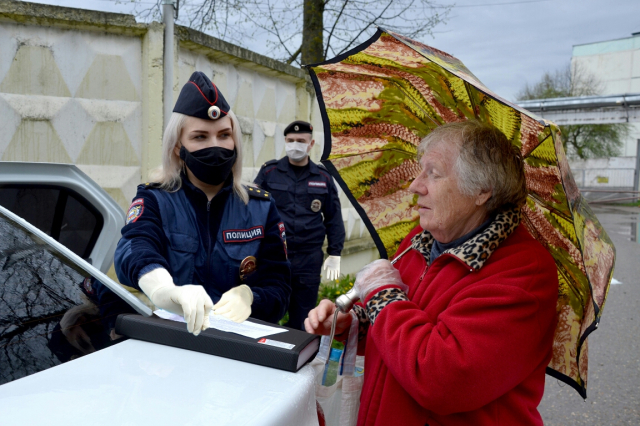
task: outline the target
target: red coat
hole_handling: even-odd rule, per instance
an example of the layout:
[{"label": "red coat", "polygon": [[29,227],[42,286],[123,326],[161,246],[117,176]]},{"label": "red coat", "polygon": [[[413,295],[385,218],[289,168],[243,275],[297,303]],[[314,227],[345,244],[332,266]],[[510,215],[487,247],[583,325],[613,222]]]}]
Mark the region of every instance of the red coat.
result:
[{"label": "red coat", "polygon": [[[445,252],[428,267],[424,256],[415,249],[410,250],[395,265],[400,272],[404,283],[409,285],[408,301],[394,301],[381,310],[368,330],[365,353],[365,377],[357,425],[426,425],[433,426],[474,425],[543,425],[537,408],[544,392],[545,370],[550,360],[555,327],[558,284],[556,268],[553,258],[529,233],[523,225],[513,225],[514,231],[494,251],[484,250],[491,255],[479,268],[471,269],[472,263]],[[422,231],[418,226],[401,244],[398,254],[411,245],[411,237]]]}]

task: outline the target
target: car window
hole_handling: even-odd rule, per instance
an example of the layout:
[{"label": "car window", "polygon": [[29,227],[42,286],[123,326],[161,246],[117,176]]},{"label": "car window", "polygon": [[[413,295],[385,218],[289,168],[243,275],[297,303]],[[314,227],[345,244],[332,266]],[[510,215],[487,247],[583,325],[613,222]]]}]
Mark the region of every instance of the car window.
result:
[{"label": "car window", "polygon": [[[117,314],[136,311],[94,278],[22,226],[7,217],[0,215],[0,385],[77,358],[112,345],[121,340],[112,332]],[[61,229],[60,238],[86,237],[82,227],[69,226]],[[32,212],[35,221],[41,220],[40,225],[47,226],[47,220],[36,212]],[[23,195],[19,202],[27,202],[27,195]],[[70,214],[68,220],[73,221],[74,217]],[[31,191],[29,197],[38,191]],[[66,220],[63,215],[62,224]]]},{"label": "car window", "polygon": [[53,185],[31,184],[5,184],[0,186],[0,205],[20,216],[47,234],[63,244],[80,257],[87,259],[90,254],[103,227],[103,219],[100,213],[87,201],[81,196],[70,189]]}]

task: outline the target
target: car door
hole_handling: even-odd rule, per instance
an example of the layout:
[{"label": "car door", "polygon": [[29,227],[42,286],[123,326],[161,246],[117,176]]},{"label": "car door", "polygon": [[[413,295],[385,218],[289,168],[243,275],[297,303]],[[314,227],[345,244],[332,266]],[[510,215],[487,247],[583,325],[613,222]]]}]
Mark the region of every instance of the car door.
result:
[{"label": "car door", "polygon": [[114,252],[124,221],[124,213],[105,191],[73,165],[37,163],[12,163],[0,162],[0,367],[0,385],[38,372],[110,346],[121,340],[113,331],[116,315],[125,312],[136,312],[149,316],[152,311],[126,289],[113,281],[105,273],[112,265]]},{"label": "car door", "polygon": [[21,217],[67,247],[101,271],[106,273],[113,262],[113,255],[120,236],[120,230],[124,225],[124,213],[119,206],[101,187],[74,165],[67,164],[14,162],[0,162],[0,205]]}]

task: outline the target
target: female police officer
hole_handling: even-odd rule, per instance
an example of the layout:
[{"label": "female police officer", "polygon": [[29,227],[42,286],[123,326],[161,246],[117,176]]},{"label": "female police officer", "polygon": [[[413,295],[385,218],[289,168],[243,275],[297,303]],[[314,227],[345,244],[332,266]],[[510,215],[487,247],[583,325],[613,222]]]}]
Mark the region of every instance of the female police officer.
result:
[{"label": "female police officer", "polygon": [[241,323],[251,314],[256,318],[272,322],[278,321],[286,312],[290,291],[290,268],[286,256],[284,228],[274,202],[266,191],[240,184],[242,169],[242,139],[239,122],[217,87],[202,72],[195,72],[182,89],[164,134],[162,167],[153,176],[156,183],[141,185],[130,207],[115,256],[116,273],[122,283],[142,290],[156,306],[183,315],[189,331],[197,335],[209,326],[209,311],[222,315]]}]

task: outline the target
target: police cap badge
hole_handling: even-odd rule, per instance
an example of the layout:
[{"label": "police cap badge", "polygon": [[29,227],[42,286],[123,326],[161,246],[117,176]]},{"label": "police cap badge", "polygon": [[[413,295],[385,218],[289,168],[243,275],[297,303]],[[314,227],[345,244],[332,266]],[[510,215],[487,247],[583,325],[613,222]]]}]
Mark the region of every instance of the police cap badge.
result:
[{"label": "police cap badge", "polygon": [[312,134],[313,128],[311,124],[307,122],[303,121],[294,121],[287,126],[284,131],[284,136],[290,133],[305,133]]},{"label": "police cap badge", "polygon": [[215,120],[229,113],[230,107],[222,94],[215,84],[202,72],[196,71],[191,76],[189,80],[183,87],[173,110],[173,112],[181,113],[186,115],[203,119],[210,119]]}]

